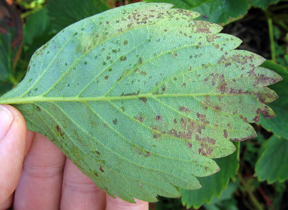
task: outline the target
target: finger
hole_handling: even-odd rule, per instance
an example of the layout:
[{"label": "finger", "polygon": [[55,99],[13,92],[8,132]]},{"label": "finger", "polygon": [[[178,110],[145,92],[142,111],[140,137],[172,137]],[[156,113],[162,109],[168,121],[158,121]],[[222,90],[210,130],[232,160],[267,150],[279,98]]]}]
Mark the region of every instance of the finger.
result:
[{"label": "finger", "polygon": [[5,105],[6,106],[1,105],[0,108],[0,169],[1,167],[0,174],[0,209],[4,209],[4,205],[10,207],[12,200],[11,195],[15,189],[18,183],[22,169],[22,165],[24,157],[25,148],[26,140],[25,142],[26,134],[26,124],[24,118],[18,110],[11,106]]},{"label": "finger", "polygon": [[15,209],[39,209],[43,210],[50,209],[59,209],[63,173],[63,169],[65,161],[65,157],[63,153],[50,141],[45,137],[39,133],[35,133],[33,139],[30,149],[27,155],[24,160],[23,169],[20,180],[19,184],[15,192],[14,203]]},{"label": "finger", "polygon": [[25,157],[27,155],[31,145],[33,137],[34,137],[34,132],[33,132],[29,130],[27,130],[26,146],[25,151]]},{"label": "finger", "polygon": [[85,175],[67,158],[66,160],[64,173],[61,204],[61,209],[65,210],[76,209],[83,209],[87,210],[91,209],[96,210],[101,210],[105,209],[106,196],[104,191],[99,189],[95,184],[89,177]]},{"label": "finger", "polygon": [[130,203],[123,200],[117,197],[115,198],[113,198],[108,195],[106,197],[106,210],[148,210],[149,208],[149,203],[147,202],[136,199],[135,200],[136,203]]}]

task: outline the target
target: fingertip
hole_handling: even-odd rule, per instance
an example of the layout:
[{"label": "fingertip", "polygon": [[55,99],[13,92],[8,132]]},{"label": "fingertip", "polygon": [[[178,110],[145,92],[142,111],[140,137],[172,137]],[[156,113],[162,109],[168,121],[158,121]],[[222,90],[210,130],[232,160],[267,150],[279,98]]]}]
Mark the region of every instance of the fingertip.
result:
[{"label": "fingertip", "polygon": [[149,203],[141,200],[135,199],[135,203],[130,203],[123,200],[117,197],[115,198],[110,197],[112,196],[107,195],[106,197],[106,201],[107,205],[106,206],[106,210],[131,210],[129,209],[138,210],[148,210],[149,208]]},{"label": "fingertip", "polygon": [[0,105],[0,128],[1,126],[0,133],[0,142],[3,139],[10,128],[12,123],[14,119],[14,117],[12,113],[6,106],[2,105]]},{"label": "fingertip", "polygon": [[6,201],[15,189],[18,183],[21,173],[24,156],[26,141],[26,132],[27,130],[25,120],[19,111],[15,108],[11,106],[7,105],[0,105],[0,136],[0,154],[0,187],[0,205]]}]

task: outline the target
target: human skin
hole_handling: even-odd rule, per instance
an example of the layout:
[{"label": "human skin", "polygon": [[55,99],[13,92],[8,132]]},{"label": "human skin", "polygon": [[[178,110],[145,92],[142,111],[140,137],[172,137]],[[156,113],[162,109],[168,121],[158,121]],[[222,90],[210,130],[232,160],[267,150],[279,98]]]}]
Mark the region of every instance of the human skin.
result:
[{"label": "human skin", "polygon": [[19,111],[13,107],[8,105],[0,105],[0,196],[0,210],[8,209],[13,205],[13,210],[31,210],[35,209],[48,210],[65,209],[106,210],[148,210],[148,203],[137,199],[135,204],[129,203],[117,198],[112,198],[94,184],[91,179],[82,173],[54,144],[41,134],[27,130],[25,120]]}]

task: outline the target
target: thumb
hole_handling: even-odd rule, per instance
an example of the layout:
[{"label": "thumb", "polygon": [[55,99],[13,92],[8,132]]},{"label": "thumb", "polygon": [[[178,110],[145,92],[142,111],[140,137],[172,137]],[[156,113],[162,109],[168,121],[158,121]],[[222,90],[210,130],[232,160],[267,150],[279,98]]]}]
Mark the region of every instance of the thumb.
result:
[{"label": "thumb", "polygon": [[23,160],[24,158],[26,142],[26,134],[27,130],[26,125],[24,118],[18,110],[11,106],[5,105],[0,105],[0,169],[0,208],[4,206],[9,205],[8,203],[12,202],[12,198],[10,197],[14,191],[18,183],[21,173]]}]

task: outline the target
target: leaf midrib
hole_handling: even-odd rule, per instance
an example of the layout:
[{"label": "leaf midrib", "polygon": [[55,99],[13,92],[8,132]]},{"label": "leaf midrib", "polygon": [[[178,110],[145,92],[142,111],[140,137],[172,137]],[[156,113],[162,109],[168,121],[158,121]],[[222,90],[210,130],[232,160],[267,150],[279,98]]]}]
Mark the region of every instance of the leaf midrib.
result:
[{"label": "leaf midrib", "polygon": [[242,95],[247,95],[254,96],[248,93],[246,94],[241,93],[241,94],[234,93],[236,94],[214,93],[203,93],[181,94],[154,94],[150,93],[148,94],[129,95],[125,96],[107,96],[85,97],[48,97],[38,96],[24,97],[12,98],[4,99],[0,99],[0,103],[3,104],[25,104],[37,102],[60,102],[58,101],[67,102],[78,102],[99,101],[106,101],[125,100],[138,99],[140,100],[144,98],[153,98],[168,97],[166,98],[175,97],[185,97],[206,96],[226,96],[224,97]]}]

